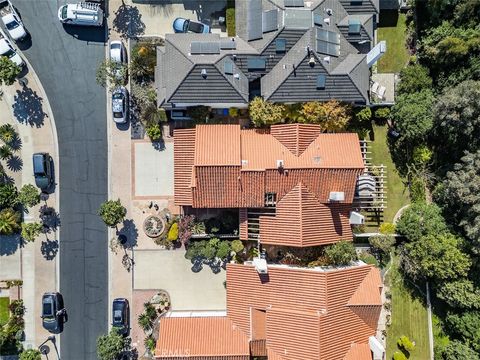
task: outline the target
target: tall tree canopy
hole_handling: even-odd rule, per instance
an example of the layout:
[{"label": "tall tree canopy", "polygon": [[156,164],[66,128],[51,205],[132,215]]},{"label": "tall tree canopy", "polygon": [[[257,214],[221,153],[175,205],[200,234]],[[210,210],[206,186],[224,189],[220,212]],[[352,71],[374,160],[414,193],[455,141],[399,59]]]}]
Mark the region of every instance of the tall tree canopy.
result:
[{"label": "tall tree canopy", "polygon": [[410,241],[418,241],[423,236],[432,234],[437,235],[447,232],[447,227],[441,213],[441,209],[435,204],[415,203],[406,209],[405,209],[396,226],[397,233],[404,235]]}]

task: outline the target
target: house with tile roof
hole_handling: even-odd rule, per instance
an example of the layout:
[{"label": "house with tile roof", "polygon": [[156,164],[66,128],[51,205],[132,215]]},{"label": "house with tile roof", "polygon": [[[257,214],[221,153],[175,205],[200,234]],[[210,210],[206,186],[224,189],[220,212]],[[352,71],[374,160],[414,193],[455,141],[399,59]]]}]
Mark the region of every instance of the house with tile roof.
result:
[{"label": "house with tile roof", "polygon": [[166,34],[165,45],[157,49],[157,65],[155,74],[159,105],[168,110],[184,109],[190,106],[204,105],[214,108],[246,108],[250,100],[257,96],[274,102],[291,103],[317,100],[322,101],[334,99],[360,105],[369,104],[369,91],[370,67],[377,59],[374,44],[374,32],[379,10],[378,0],[236,0],[236,38],[223,38],[216,34]]},{"label": "house with tile roof", "polygon": [[239,125],[200,125],[192,129],[175,130],[174,141],[174,200],[187,214],[193,209],[239,209],[239,235],[241,240],[255,240],[264,245],[276,245],[298,247],[319,246],[352,239],[350,217],[357,178],[364,170],[364,163],[357,134],[349,133],[321,133],[319,125],[305,124],[283,124],[272,126],[270,130],[241,129]]},{"label": "house with tile roof", "polygon": [[379,344],[375,337],[379,316],[382,308],[381,293],[382,285],[379,270],[373,266],[360,263],[342,268],[299,268],[283,265],[268,265],[268,274],[259,274],[253,263],[227,264],[227,310],[225,316],[207,316],[203,315],[188,317],[178,317],[173,313],[161,319],[155,353],[155,358],[164,360],[183,359],[208,360],[246,360],[254,357],[266,357],[270,360],[363,360],[382,359],[382,353],[372,344]]}]

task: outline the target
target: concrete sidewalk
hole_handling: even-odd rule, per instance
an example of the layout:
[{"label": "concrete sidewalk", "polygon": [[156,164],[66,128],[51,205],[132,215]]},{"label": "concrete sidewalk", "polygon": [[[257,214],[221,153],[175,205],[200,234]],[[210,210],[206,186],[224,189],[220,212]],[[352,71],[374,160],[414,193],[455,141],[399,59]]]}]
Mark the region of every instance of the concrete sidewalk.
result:
[{"label": "concrete sidewalk", "polygon": [[[18,131],[22,146],[17,154],[21,160],[20,165],[16,171],[9,170],[17,187],[27,184],[34,184],[32,164],[32,154],[38,152],[48,152],[54,160],[54,164],[58,165],[58,156],[56,132],[52,112],[44,91],[32,67],[27,63],[29,71],[24,77],[28,83],[22,87],[17,81],[11,86],[0,86],[3,94],[0,104],[0,112],[2,116],[2,120],[13,125]],[[41,325],[41,299],[44,292],[54,291],[58,289],[57,259],[55,255],[58,250],[59,244],[58,229],[47,234],[41,234],[34,243],[28,243],[11,254],[6,256],[6,261],[1,260],[2,266],[6,265],[10,269],[2,269],[0,273],[5,274],[8,270],[20,272],[23,283],[23,298],[26,308],[25,320],[26,348],[36,347],[50,335]],[[57,212],[59,208],[58,187],[58,178],[59,170],[55,166],[55,174],[56,180],[55,193],[50,194],[47,200],[29,211],[25,216],[25,222],[39,221],[41,206],[53,207]]]}]

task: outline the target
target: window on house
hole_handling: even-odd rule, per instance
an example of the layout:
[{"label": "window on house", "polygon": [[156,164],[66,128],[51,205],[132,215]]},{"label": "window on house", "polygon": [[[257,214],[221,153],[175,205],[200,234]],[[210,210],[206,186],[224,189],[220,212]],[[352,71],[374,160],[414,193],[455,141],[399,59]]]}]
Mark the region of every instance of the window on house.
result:
[{"label": "window on house", "polygon": [[265,192],[265,206],[268,207],[272,207],[276,206],[276,193],[271,192],[267,192],[266,194]]}]

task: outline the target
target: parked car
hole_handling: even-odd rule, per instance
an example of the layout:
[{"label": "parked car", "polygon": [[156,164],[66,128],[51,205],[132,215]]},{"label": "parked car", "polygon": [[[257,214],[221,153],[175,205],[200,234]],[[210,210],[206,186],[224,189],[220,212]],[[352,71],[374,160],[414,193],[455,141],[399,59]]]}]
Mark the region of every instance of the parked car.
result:
[{"label": "parked car", "polygon": [[126,55],[126,50],[122,42],[123,41],[111,41],[110,46],[110,60],[124,64],[127,62]]},{"label": "parked car", "polygon": [[42,326],[51,333],[58,334],[62,332],[64,325],[68,320],[68,316],[66,310],[64,306],[63,298],[61,294],[57,292],[53,292],[49,293],[45,293],[42,298],[42,312],[41,316],[42,320]]},{"label": "parked car", "polygon": [[189,32],[198,33],[209,33],[210,31],[210,26],[206,24],[192,21],[192,20],[187,19],[178,17],[174,20],[173,24],[173,28],[175,33],[185,33]]},{"label": "parked car", "polygon": [[7,57],[17,65],[22,68],[25,64],[22,58],[17,54],[9,40],[5,38],[0,38],[0,56],[5,56]]},{"label": "parked car", "polygon": [[125,336],[128,336],[130,328],[129,319],[129,303],[127,299],[123,298],[117,298],[113,300],[112,309],[112,327],[118,329],[119,333]]},{"label": "parked car", "polygon": [[129,98],[127,89],[125,87],[121,87],[114,90],[112,94],[112,108],[113,118],[114,122],[121,124],[127,122],[128,116],[129,105],[128,104]]},{"label": "parked car", "polygon": [[42,190],[46,190],[52,185],[54,181],[53,166],[53,161],[51,157],[48,153],[34,153],[33,156],[33,169],[36,186]]},{"label": "parked car", "polygon": [[28,35],[24,27],[21,19],[13,6],[9,0],[0,0],[0,15],[3,23],[12,39],[16,41],[21,41]]},{"label": "parked car", "polygon": [[77,25],[82,26],[103,26],[104,17],[104,13],[102,9],[98,3],[88,2],[80,2],[76,4],[67,4],[60,7],[57,14],[59,21],[65,24]]}]

